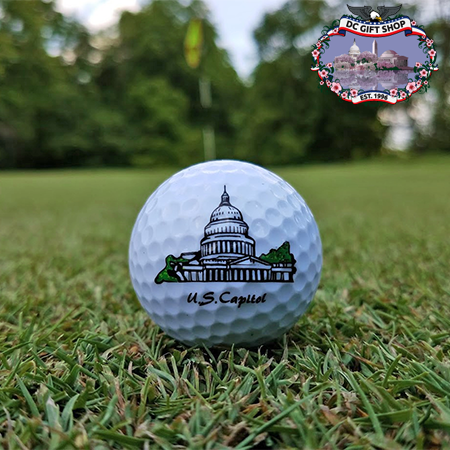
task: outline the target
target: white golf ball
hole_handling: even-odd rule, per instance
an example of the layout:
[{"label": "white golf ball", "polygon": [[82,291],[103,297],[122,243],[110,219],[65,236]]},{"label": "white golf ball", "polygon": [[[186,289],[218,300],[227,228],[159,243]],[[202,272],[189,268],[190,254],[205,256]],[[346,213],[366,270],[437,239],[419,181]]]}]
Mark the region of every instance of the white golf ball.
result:
[{"label": "white golf ball", "polygon": [[132,282],[139,300],[154,322],[171,336],[189,345],[232,345],[255,346],[274,340],[291,328],[305,311],[312,300],[318,287],[322,265],[322,250],[318,227],[310,210],[300,195],[286,182],[274,174],[258,166],[243,162],[226,160],[198,164],[173,175],[152,194],[139,214],[132,233],[129,251],[129,263]]}]

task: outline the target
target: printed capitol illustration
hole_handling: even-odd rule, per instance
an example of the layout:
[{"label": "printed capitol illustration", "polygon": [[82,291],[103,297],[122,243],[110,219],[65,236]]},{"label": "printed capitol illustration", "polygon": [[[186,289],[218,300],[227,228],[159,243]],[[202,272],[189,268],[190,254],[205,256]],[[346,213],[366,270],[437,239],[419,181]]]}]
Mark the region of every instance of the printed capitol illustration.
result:
[{"label": "printed capitol illustration", "polygon": [[255,257],[255,240],[249,236],[249,228],[240,211],[230,203],[230,199],[225,186],[220,205],[213,211],[209,222],[204,229],[204,236],[200,243],[200,251],[184,253],[177,257],[170,255],[166,257],[166,267],[157,275],[155,282],[159,284],[165,282],[217,282],[221,281],[236,282],[293,282],[293,276],[296,272],[294,256],[290,252],[290,242],[285,242],[277,249],[272,249],[266,254]]}]

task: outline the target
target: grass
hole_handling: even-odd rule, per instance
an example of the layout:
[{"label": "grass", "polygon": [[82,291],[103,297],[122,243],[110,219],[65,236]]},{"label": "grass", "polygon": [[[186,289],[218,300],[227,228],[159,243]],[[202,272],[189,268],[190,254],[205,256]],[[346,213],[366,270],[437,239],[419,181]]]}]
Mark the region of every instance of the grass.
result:
[{"label": "grass", "polygon": [[0,445],[12,449],[93,449],[126,448],[175,449],[273,448],[336,449],[450,448],[450,158],[321,167],[276,169],[303,194],[318,220],[324,247],[324,267],[321,285],[310,310],[286,336],[273,345],[252,351],[241,348],[222,350],[183,347],[155,327],[136,301],[128,276],[127,247],[132,225],[146,198],[171,171],[127,171],[15,173],[0,174]]}]

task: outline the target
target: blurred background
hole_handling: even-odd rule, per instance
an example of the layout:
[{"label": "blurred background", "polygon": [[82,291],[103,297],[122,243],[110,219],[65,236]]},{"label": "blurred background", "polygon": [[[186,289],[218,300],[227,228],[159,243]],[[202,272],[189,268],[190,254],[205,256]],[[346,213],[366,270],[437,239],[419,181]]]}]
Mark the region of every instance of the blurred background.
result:
[{"label": "blurred background", "polygon": [[[277,165],[359,159],[390,153],[399,155],[450,151],[450,84],[449,77],[450,31],[450,4],[449,0],[411,1],[403,4],[402,12],[416,20],[435,41],[440,69],[431,79],[432,89],[425,95],[415,94],[408,103],[392,106],[371,103],[357,106],[345,103],[330,93],[320,91],[316,74],[311,71],[311,45],[317,41],[323,27],[347,12],[346,1],[336,0],[82,0],[44,0],[14,1],[0,0],[0,168],[5,169],[32,169],[69,167],[166,166],[185,166],[204,160],[203,141],[204,130],[214,129],[217,158],[239,158],[265,165]],[[186,63],[184,48],[189,22],[196,17],[203,20],[203,43],[198,68]],[[199,94],[199,80],[203,80],[203,100]]]}]

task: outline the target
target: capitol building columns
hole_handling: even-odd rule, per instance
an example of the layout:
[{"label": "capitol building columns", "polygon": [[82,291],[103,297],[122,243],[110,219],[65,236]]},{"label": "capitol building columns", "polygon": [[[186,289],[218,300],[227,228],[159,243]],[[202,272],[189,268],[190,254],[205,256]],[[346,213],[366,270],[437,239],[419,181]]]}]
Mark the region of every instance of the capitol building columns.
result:
[{"label": "capitol building columns", "polygon": [[211,256],[218,255],[230,254],[237,255],[243,255],[254,256],[254,246],[250,243],[243,242],[230,240],[229,236],[226,237],[222,236],[215,236],[215,238],[209,238],[201,244],[201,254],[202,258],[207,258]]}]

